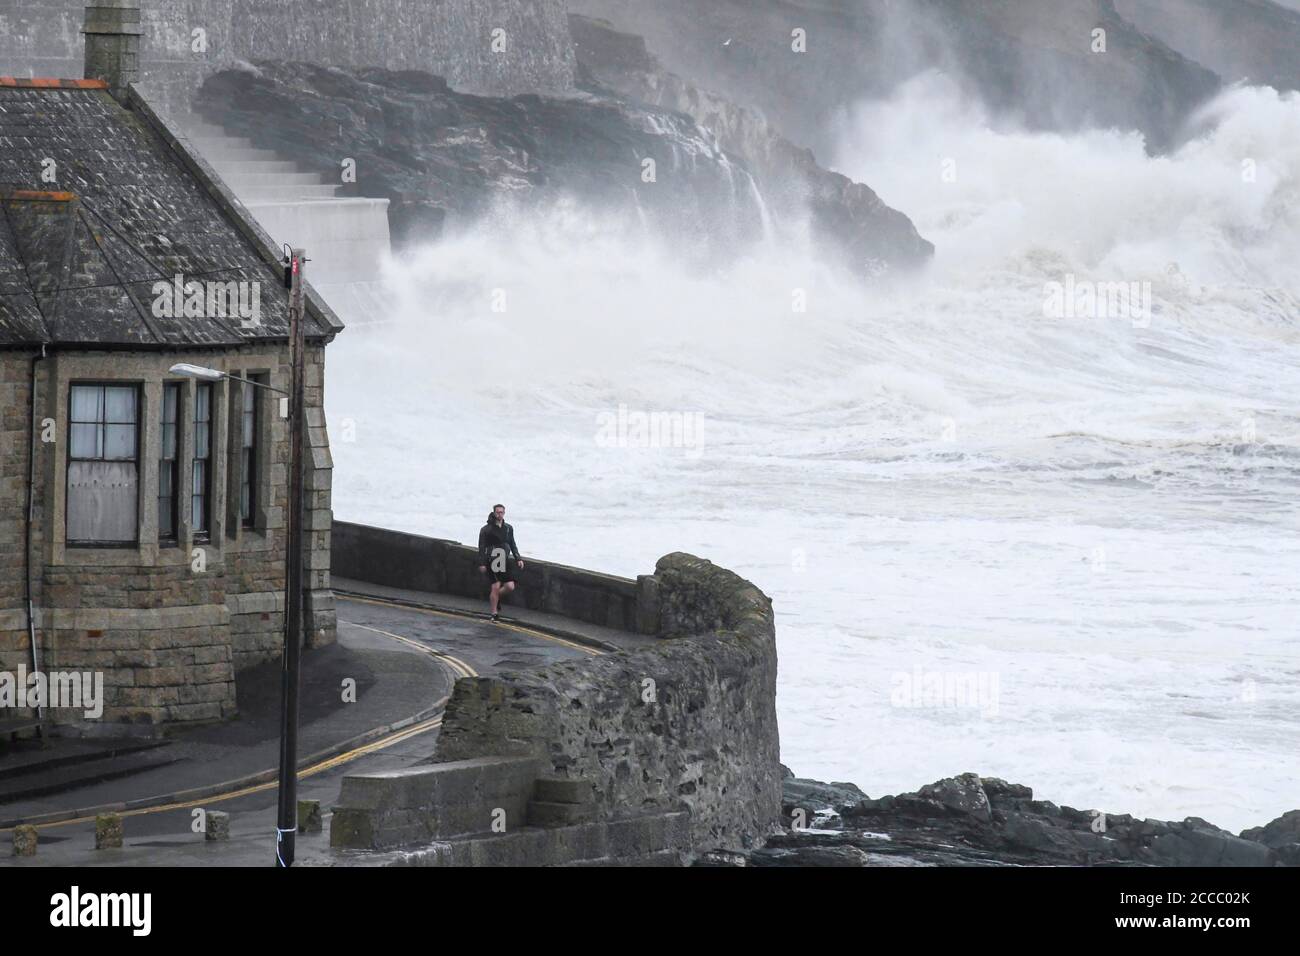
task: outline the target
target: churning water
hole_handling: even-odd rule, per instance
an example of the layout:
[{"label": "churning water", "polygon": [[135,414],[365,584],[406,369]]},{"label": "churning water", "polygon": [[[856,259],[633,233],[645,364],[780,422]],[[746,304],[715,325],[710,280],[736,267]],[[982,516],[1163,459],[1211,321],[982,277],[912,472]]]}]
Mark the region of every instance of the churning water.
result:
[{"label": "churning water", "polygon": [[[682,262],[672,237],[654,238],[569,205],[540,216],[499,217],[446,240],[388,272],[399,320],[363,333],[346,333],[330,348],[328,401],[338,518],[472,541],[490,505],[504,500],[525,554],[630,575],[649,571],[660,554],[687,549],[740,572],[774,597],[780,649],[779,707],[784,761],[802,775],[856,782],[875,797],[969,770],[1032,785],[1041,797],[1074,806],[1165,818],[1198,815],[1231,829],[1260,824],[1300,803],[1300,520],[1300,98],[1251,87],[1229,91],[1199,118],[1201,133],[1172,156],[1148,158],[1135,134],[1040,135],[995,128],[940,77],[926,76],[845,118],[838,167],[908,214],[939,249],[932,267],[900,289],[869,289],[820,265],[793,230],[716,269]],[[1080,289],[1130,282],[1148,290],[1150,312],[1049,318],[1045,290],[1067,282]],[[946,681],[980,688],[975,700],[925,695]]]}]

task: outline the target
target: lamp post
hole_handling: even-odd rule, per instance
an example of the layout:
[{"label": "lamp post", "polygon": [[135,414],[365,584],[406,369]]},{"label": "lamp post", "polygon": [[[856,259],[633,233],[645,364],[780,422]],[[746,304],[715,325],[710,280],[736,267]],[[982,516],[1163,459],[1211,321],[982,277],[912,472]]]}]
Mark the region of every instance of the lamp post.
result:
[{"label": "lamp post", "polygon": [[285,267],[286,281],[290,289],[290,351],[291,383],[288,391],[234,376],[218,370],[183,363],[172,366],[171,373],[205,381],[237,380],[287,396],[289,405],[290,449],[286,554],[285,636],[282,672],[281,738],[278,795],[276,866],[289,868],[294,862],[297,826],[296,775],[303,604],[303,558],[304,510],[303,480],[304,364],[305,351],[303,269],[306,258],[301,249],[293,249]]}]

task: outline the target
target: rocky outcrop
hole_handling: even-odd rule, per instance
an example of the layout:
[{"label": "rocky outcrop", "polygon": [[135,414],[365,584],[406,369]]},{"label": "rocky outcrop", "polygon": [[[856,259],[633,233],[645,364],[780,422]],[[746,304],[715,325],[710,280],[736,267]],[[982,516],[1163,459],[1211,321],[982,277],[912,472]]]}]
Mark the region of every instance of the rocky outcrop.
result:
[{"label": "rocky outcrop", "polygon": [[1286,90],[1300,89],[1300,11],[1289,9],[1268,0],[1235,0],[1231,4],[1218,0],[1114,0],[1117,12],[1139,29],[1159,39],[1180,53],[1216,71],[1225,82],[1245,81]]},{"label": "rocky outcrop", "polygon": [[[202,117],[337,182],[344,160],[355,161],[356,183],[343,183],[342,194],[388,198],[391,232],[395,247],[438,237],[449,223],[467,223],[497,209],[500,203],[544,208],[545,204],[573,198],[606,214],[623,214],[632,228],[648,227],[672,239],[682,257],[701,259],[740,253],[770,228],[768,205],[748,166],[723,147],[718,138],[683,112],[591,91],[572,97],[481,97],[460,93],[429,73],[330,69],[302,63],[261,62],[209,77],[195,99]],[[885,206],[869,189],[825,173],[807,199],[823,226],[819,235],[848,262],[869,273],[923,261],[931,250],[905,217]],[[806,162],[793,150],[793,162]]]},{"label": "rocky outcrop", "polygon": [[[342,194],[388,198],[394,246],[436,238],[449,223],[467,223],[505,203],[535,205],[571,198],[651,224],[671,236],[712,238],[711,249],[725,248],[762,233],[762,208],[749,174],[687,117],[588,96],[557,98],[529,95],[506,99],[466,95],[452,90],[444,80],[429,73],[329,69],[303,63],[259,62],[250,69],[225,71],[204,82],[195,104],[205,119],[338,181],[344,159],[355,160],[356,183],[343,183]],[[644,181],[647,159],[655,162],[654,181]]]},{"label": "rocky outcrop", "polygon": [[[1033,128],[1060,130],[1112,126],[1143,130],[1152,149],[1164,149],[1177,141],[1185,116],[1219,88],[1216,75],[1135,28],[1115,12],[1110,0],[998,0],[912,0],[906,4],[875,0],[681,0],[570,0],[571,11],[610,20],[617,28],[643,36],[668,69],[739,104],[759,110],[792,140],[826,154],[834,144],[834,118],[862,99],[881,96],[920,71],[936,68],[956,75],[993,110],[1013,114]],[[1093,30],[1106,30],[1106,53],[1093,53]],[[805,31],[806,52],[798,52],[797,30]]]},{"label": "rocky outcrop", "polygon": [[605,21],[574,15],[569,18],[579,65],[580,82],[595,92],[610,89],[637,102],[684,113],[713,134],[728,153],[743,158],[754,175],[762,194],[770,200],[774,217],[780,222],[809,220],[813,236],[827,253],[840,257],[855,272],[873,274],[887,269],[890,263],[920,264],[933,255],[933,246],[919,235],[908,217],[884,204],[872,189],[819,166],[811,150],[799,147],[780,134],[758,111],[738,106],[721,96],[703,90],[663,68],[647,48],[643,38],[618,31]]},{"label": "rocky outcrop", "polygon": [[1169,822],[1067,807],[1034,798],[1029,787],[969,773],[935,782],[909,794],[853,800],[857,787],[799,779],[787,771],[782,804],[787,829],[757,850],[729,856],[719,855],[700,861],[717,865],[795,866],[846,866],[1033,865],[1252,866],[1300,865],[1300,810],[1292,811],[1264,826],[1233,834],[1198,818]]}]

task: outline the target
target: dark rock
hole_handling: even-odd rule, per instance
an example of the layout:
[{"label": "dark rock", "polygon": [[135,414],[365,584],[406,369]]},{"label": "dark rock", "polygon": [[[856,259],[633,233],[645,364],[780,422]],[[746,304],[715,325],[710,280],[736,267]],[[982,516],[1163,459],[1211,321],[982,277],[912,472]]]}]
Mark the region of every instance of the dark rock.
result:
[{"label": "dark rock", "polygon": [[972,816],[981,821],[991,822],[991,809],[988,797],[977,774],[967,773],[956,777],[945,779],[921,788],[917,793],[918,798],[935,802],[956,811]]},{"label": "dark rock", "polygon": [[1150,852],[1154,859],[1167,865],[1205,867],[1271,866],[1276,862],[1276,854],[1266,846],[1236,837],[1223,831],[1189,828],[1184,830],[1169,832],[1155,838],[1151,843]]},{"label": "dark rock", "polygon": [[751,855],[751,864],[756,866],[846,867],[862,867],[869,863],[869,854],[853,846],[802,846],[794,848],[767,848],[757,851]]},{"label": "dark rock", "polygon": [[981,777],[980,781],[989,800],[995,804],[1000,800],[1005,798],[1014,799],[1032,800],[1033,792],[1030,787],[1018,784],[1012,784],[998,778]]},{"label": "dark rock", "polygon": [[802,808],[810,817],[818,811],[828,808],[841,815],[868,797],[856,785],[849,783],[822,783],[817,781],[797,778],[787,778],[783,783],[782,809],[788,817],[796,808]]},{"label": "dark rock", "polygon": [[1251,828],[1241,832],[1240,838],[1258,842],[1270,847],[1279,848],[1292,844],[1300,844],[1300,809],[1289,811],[1261,827]]},{"label": "dark rock", "polygon": [[907,216],[887,206],[872,189],[818,165],[813,152],[788,140],[758,111],[747,109],[663,69],[641,37],[619,32],[606,22],[572,14],[569,19],[585,88],[600,95],[612,90],[637,102],[686,114],[717,137],[722,148],[745,161],[778,221],[808,222],[812,236],[825,253],[857,272],[875,277],[894,267],[922,264],[933,255],[933,246],[921,237]]},{"label": "dark rock", "polygon": [[[819,865],[811,847],[827,851],[855,848],[863,854],[861,865],[1019,866],[1243,866],[1300,865],[1300,841],[1295,840],[1300,810],[1237,837],[1199,818],[1171,822],[1057,806],[1053,801],[1032,801],[1030,788],[965,773],[930,784],[913,793],[871,799],[865,796],[816,830],[796,829],[770,836],[754,865],[775,866]],[[855,786],[798,779],[786,781],[787,793],[792,782],[803,793],[860,793]]]}]

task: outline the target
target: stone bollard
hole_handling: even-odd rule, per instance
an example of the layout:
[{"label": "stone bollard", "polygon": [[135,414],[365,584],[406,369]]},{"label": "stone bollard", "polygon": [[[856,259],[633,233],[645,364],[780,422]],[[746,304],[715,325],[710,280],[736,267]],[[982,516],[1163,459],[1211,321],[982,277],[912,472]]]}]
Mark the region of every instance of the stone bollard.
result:
[{"label": "stone bollard", "polygon": [[121,848],[123,843],[123,826],[122,817],[117,813],[98,814],[95,825],[95,846],[97,850],[112,848]]},{"label": "stone bollard", "polygon": [[205,814],[205,840],[209,842],[228,841],[230,836],[230,817],[227,812],[208,810]]},{"label": "stone bollard", "polygon": [[35,856],[37,851],[38,833],[35,827],[30,825],[21,825],[14,828],[12,836],[13,842],[13,855],[23,857]]},{"label": "stone bollard", "polygon": [[299,800],[297,806],[298,830],[302,833],[313,833],[322,832],[323,826],[320,804],[319,800]]}]

